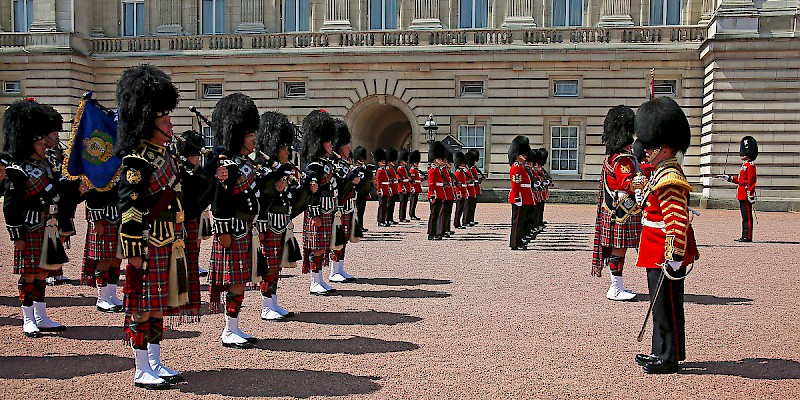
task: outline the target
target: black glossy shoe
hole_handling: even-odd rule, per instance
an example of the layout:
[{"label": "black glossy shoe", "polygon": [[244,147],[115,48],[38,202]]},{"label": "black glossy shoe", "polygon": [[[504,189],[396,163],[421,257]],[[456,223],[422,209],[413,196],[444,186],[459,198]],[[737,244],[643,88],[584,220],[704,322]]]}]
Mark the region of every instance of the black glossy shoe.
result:
[{"label": "black glossy shoe", "polygon": [[434,240],[434,235],[428,235],[427,240]]},{"label": "black glossy shoe", "polygon": [[24,332],[24,335],[29,338],[39,338],[43,337],[43,334],[39,331],[36,331],[32,332]]},{"label": "black glossy shoe", "polygon": [[186,382],[186,381],[182,376],[178,375],[171,375],[169,376],[161,376],[159,377],[167,382],[167,383],[172,384],[176,384]]},{"label": "black glossy shoe", "polygon": [[165,380],[163,383],[151,384],[139,383],[135,383],[135,386],[141,388],[148,390],[163,390],[170,389],[174,386],[170,382]]},{"label": "black glossy shoe", "polygon": [[222,343],[223,347],[238,349],[250,349],[254,348],[253,343],[252,343],[248,341],[247,342],[241,343]]},{"label": "black glossy shoe", "polygon": [[39,331],[42,332],[62,332],[67,330],[66,326],[62,325],[57,325],[59,326],[52,327],[46,328],[48,327],[38,327]]},{"label": "black glossy shoe", "polygon": [[410,220],[406,219],[401,219],[400,222],[406,223],[411,222]]},{"label": "black glossy shoe", "polygon": [[362,232],[369,232],[369,229],[365,228],[362,227]]},{"label": "black glossy shoe", "polygon": [[679,372],[680,367],[678,363],[673,361],[659,360],[651,363],[647,363],[643,366],[643,370],[648,374],[671,374]]},{"label": "black glossy shoe", "polygon": [[752,240],[751,239],[743,238],[739,238],[734,240],[736,242],[752,242]]},{"label": "black glossy shoe", "polygon": [[648,354],[642,354],[640,353],[635,356],[636,363],[641,366],[643,366],[646,364],[658,361],[658,359],[656,356]]},{"label": "black glossy shoe", "polygon": [[442,240],[442,236],[434,236],[434,240]]}]

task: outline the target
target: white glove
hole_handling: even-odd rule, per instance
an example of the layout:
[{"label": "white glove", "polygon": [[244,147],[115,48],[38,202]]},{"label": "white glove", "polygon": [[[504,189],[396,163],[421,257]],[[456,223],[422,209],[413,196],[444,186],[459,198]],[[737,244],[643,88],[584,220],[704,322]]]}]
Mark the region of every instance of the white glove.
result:
[{"label": "white glove", "polygon": [[673,261],[671,260],[667,262],[672,270],[676,271],[680,269],[682,265],[682,262],[680,261]]},{"label": "white glove", "polygon": [[756,199],[755,195],[750,196],[750,194],[748,197],[748,201],[752,204],[756,202]]},{"label": "white glove", "polygon": [[522,200],[520,197],[519,199],[515,199],[515,205],[520,206],[524,205],[523,204]]},{"label": "white glove", "polygon": [[731,176],[729,175],[724,174],[722,175],[717,175],[716,178],[724,180],[730,182],[731,180]]},{"label": "white glove", "polygon": [[635,199],[638,205],[643,205],[644,199],[640,189],[637,189],[633,192],[635,192]]}]

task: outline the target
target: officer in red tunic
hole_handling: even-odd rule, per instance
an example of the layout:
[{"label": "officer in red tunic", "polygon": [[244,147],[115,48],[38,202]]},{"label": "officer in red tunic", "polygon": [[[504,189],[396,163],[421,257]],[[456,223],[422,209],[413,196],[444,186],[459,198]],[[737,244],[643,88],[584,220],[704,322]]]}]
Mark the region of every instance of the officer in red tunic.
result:
[{"label": "officer in red tunic", "polygon": [[437,141],[431,144],[428,155],[429,168],[428,173],[428,198],[431,209],[428,222],[428,240],[441,240],[444,234],[443,227],[440,223],[444,200],[445,200],[445,178],[442,172],[445,163],[446,149],[442,142]]},{"label": "officer in red tunic", "polygon": [[751,136],[746,136],[741,140],[739,154],[743,162],[740,170],[738,176],[721,175],[720,178],[738,185],[736,198],[739,202],[742,219],[742,233],[741,237],[734,240],[738,242],[752,242],[754,223],[752,206],[756,199],[755,188],[756,190],[757,176],[756,167],[754,162],[758,155],[758,145],[756,139]]},{"label": "officer in red tunic", "polygon": [[444,199],[442,209],[438,223],[441,225],[443,236],[448,238],[452,236],[455,232],[451,230],[451,225],[453,214],[453,208],[456,198],[456,190],[457,182],[454,177],[452,170],[453,153],[448,149],[445,157],[439,167],[439,173],[442,177],[444,182]]},{"label": "officer in red tunic", "polygon": [[522,136],[518,136],[513,139],[508,152],[509,163],[511,167],[509,172],[511,184],[509,196],[509,202],[512,206],[511,227],[510,241],[509,243],[511,250],[528,250],[524,241],[525,231],[525,223],[528,219],[528,212],[534,203],[533,193],[531,189],[531,178],[524,164],[531,150],[528,143],[528,139]]},{"label": "officer in red tunic", "polygon": [[379,202],[377,214],[378,227],[390,226],[388,219],[389,202],[394,193],[392,181],[391,182],[389,169],[386,162],[387,157],[385,149],[375,149],[374,156],[374,160],[378,167],[375,177],[375,183]]},{"label": "officer in red tunic", "polygon": [[600,277],[604,266],[608,264],[611,274],[611,281],[606,296],[609,300],[622,301],[629,301],[635,298],[635,294],[625,289],[623,282],[623,270],[627,248],[638,247],[641,233],[641,215],[636,203],[635,191],[643,186],[644,178],[639,172],[639,177],[634,184],[639,169],[638,162],[632,154],[634,112],[628,107],[620,105],[610,109],[605,119],[602,140],[606,147],[606,153],[601,172],[594,245],[592,274]]},{"label": "officer in red tunic", "polygon": [[470,198],[470,193],[469,188],[472,187],[472,194],[474,197],[474,186],[471,186],[467,183],[471,182],[471,174],[466,166],[466,158],[463,152],[455,152],[454,163],[456,168],[455,173],[455,178],[458,184],[456,188],[456,204],[454,220],[454,229],[466,229],[466,214],[467,204]]},{"label": "officer in red tunic", "polygon": [[475,195],[475,197],[471,198],[469,202],[468,220],[470,227],[479,224],[475,219],[475,215],[478,195],[479,197],[482,192],[481,183],[484,178],[483,175],[477,167],[477,163],[480,159],[480,153],[476,150],[472,149],[467,152],[467,160],[473,180]]},{"label": "officer in red tunic", "polygon": [[642,231],[638,254],[637,266],[646,268],[649,291],[652,304],[653,324],[652,350],[650,354],[639,354],[635,358],[647,374],[677,373],[680,368],[678,363],[685,358],[684,279],[687,266],[698,259],[688,204],[691,187],[676,157],[677,153],[685,153],[690,144],[691,136],[689,123],[681,108],[670,98],[662,97],[644,103],[638,110],[635,119],[635,130],[650,161],[657,167],[644,189]]},{"label": "officer in red tunic", "polygon": [[411,222],[407,218],[408,204],[411,191],[411,178],[408,170],[409,152],[407,149],[400,149],[398,152],[398,162],[396,170],[398,182],[399,206],[399,222]]},{"label": "officer in red tunic", "polygon": [[478,176],[473,174],[472,168],[477,160],[475,157],[478,153],[474,150],[469,150],[465,155],[465,167],[463,172],[466,182],[465,184],[467,193],[467,200],[466,200],[462,226],[467,227],[474,226],[474,207],[476,203],[477,191],[477,184]]},{"label": "officer in red tunic", "polygon": [[410,184],[410,203],[409,214],[411,220],[421,220],[416,215],[416,210],[419,194],[422,193],[422,179],[419,168],[419,164],[421,160],[421,153],[417,150],[413,150],[409,156],[409,162],[410,166],[409,170]]},{"label": "officer in red tunic", "polygon": [[386,150],[387,159],[386,168],[386,172],[389,178],[392,194],[389,199],[388,203],[386,224],[393,225],[398,224],[398,221],[394,220],[394,213],[396,204],[400,197],[400,181],[397,172],[398,149],[391,147]]}]

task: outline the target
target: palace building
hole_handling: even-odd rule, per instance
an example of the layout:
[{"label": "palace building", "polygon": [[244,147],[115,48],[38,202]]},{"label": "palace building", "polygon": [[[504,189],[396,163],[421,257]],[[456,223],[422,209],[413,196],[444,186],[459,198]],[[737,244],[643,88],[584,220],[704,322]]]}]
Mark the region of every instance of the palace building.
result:
[{"label": "palace building", "polygon": [[323,0],[0,0],[1,111],[17,98],[32,97],[54,106],[70,120],[83,93],[91,90],[102,105],[115,108],[115,84],[124,68],[148,62],[168,72],[181,90],[181,104],[172,117],[176,132],[199,127],[188,107],[193,106],[208,117],[219,98],[240,91],[252,97],[261,111],[278,110],[298,124],[309,111],[320,107],[349,123],[355,142],[371,150],[384,146],[406,146],[427,151],[426,123],[432,114],[436,139],[453,138],[481,153],[480,166],[499,199],[508,187],[507,148],[518,133],[530,137],[532,147],[546,147],[550,153],[550,169],[562,197],[595,200],[604,147],[599,140],[607,109],[620,103],[635,108],[648,99],[652,78],[657,96],[671,96],[683,107],[693,128],[693,143],[682,163],[701,203],[715,208],[734,205],[735,186],[713,178],[717,174],[737,174],[739,169],[739,139],[748,134],[759,140],[757,208],[775,210],[800,209],[800,53],[800,1],[765,0]]}]

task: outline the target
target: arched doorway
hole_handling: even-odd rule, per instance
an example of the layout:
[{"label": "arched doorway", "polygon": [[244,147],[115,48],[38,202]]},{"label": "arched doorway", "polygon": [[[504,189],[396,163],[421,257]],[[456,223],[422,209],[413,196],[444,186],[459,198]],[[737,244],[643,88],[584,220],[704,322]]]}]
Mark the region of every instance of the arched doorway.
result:
[{"label": "arched doorway", "polygon": [[349,126],[352,136],[352,142],[354,146],[362,145],[371,153],[378,148],[384,148],[392,146],[397,148],[406,147],[414,148],[416,127],[415,117],[408,106],[401,100],[393,96],[383,95],[372,95],[362,99],[351,108],[345,117],[345,121]]}]

